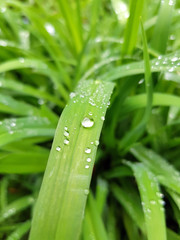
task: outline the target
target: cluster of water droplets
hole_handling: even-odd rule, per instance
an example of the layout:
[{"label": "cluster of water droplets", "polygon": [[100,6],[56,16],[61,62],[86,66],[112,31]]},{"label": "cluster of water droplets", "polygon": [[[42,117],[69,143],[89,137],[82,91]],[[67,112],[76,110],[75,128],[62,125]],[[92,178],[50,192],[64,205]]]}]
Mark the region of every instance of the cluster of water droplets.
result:
[{"label": "cluster of water droplets", "polygon": [[157,67],[161,70],[167,70],[169,72],[174,72],[179,68],[180,64],[180,53],[178,52],[176,53],[172,56],[173,55],[169,56],[161,56],[161,55],[156,59],[152,60],[152,70],[157,68]]}]

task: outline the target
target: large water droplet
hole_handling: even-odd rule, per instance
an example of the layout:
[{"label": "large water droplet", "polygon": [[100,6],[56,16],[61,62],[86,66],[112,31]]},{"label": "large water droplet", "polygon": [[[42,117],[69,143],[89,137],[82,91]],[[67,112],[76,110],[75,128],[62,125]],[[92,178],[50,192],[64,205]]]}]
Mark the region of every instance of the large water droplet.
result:
[{"label": "large water droplet", "polygon": [[81,123],[84,128],[90,128],[94,125],[94,121],[91,117],[91,119],[87,117],[85,117]]},{"label": "large water droplet", "polygon": [[90,152],[91,154],[91,149],[90,148],[86,148],[85,151],[85,153],[89,154]]},{"label": "large water droplet", "polygon": [[61,147],[59,146],[57,146],[56,149],[56,151],[60,152],[61,151]]}]

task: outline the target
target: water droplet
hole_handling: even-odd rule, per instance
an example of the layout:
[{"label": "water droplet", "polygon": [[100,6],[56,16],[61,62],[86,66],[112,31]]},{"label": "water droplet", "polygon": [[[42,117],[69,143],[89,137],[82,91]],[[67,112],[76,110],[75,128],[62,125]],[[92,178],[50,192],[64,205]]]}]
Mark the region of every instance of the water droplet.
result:
[{"label": "water droplet", "polygon": [[81,123],[84,128],[91,128],[94,124],[94,120],[89,118],[85,117]]},{"label": "water droplet", "polygon": [[64,127],[64,130],[67,131],[69,129],[66,127]]},{"label": "water droplet", "polygon": [[93,143],[95,142],[91,142],[91,145],[95,144]]},{"label": "water droplet", "polygon": [[64,142],[65,145],[69,145],[69,140],[67,139],[65,139]]},{"label": "water droplet", "polygon": [[101,116],[101,120],[104,121],[105,119],[105,117],[103,116]]},{"label": "water droplet", "polygon": [[60,152],[61,151],[61,147],[59,145],[57,148],[56,146],[56,151]]},{"label": "water droplet", "polygon": [[7,46],[7,42],[3,40],[0,40],[0,46],[4,46],[3,47]]},{"label": "water droplet", "polygon": [[15,133],[13,131],[9,131],[9,134],[13,135],[11,134]]},{"label": "water droplet", "polygon": [[10,125],[12,126],[10,127],[15,127],[16,125],[15,121],[14,123],[13,121]]},{"label": "water droplet", "polygon": [[92,116],[92,112],[90,112],[89,115]]},{"label": "water droplet", "polygon": [[69,96],[70,96],[71,99],[75,97],[76,95],[76,93],[72,92],[71,92]]},{"label": "water droplet", "polygon": [[174,62],[178,61],[178,57],[174,57],[170,60],[173,62]]},{"label": "water droplet", "polygon": [[173,72],[174,71],[174,67],[173,67],[169,69],[169,72]]},{"label": "water droplet", "polygon": [[159,203],[163,206],[165,205],[165,201],[161,199],[160,201],[159,199]]},{"label": "water droplet", "polygon": [[156,201],[155,200],[151,200],[150,203],[150,204],[155,205],[156,203]]},{"label": "water droplet", "polygon": [[19,60],[20,63],[24,63],[24,61],[25,61],[23,57],[20,57]]},{"label": "water droplet", "polygon": [[55,29],[53,25],[49,23],[46,23],[45,26],[46,31],[51,35],[54,36],[55,34]]},{"label": "water droplet", "polygon": [[1,120],[0,123],[1,126],[3,124]]},{"label": "water droplet", "polygon": [[90,152],[91,154],[91,149],[90,148],[86,148],[85,151],[85,153],[89,154]]},{"label": "water droplet", "polygon": [[64,135],[65,137],[69,137],[69,132],[68,131],[64,131]]},{"label": "water droplet", "polygon": [[1,13],[4,13],[6,11],[6,7],[1,7],[0,10]]},{"label": "water droplet", "polygon": [[38,103],[39,105],[43,105],[44,104],[44,100],[42,99],[38,99]]},{"label": "water droplet", "polygon": [[85,168],[88,169],[89,167],[89,165],[86,165]]},{"label": "water droplet", "polygon": [[138,84],[142,84],[144,81],[144,79],[141,79],[138,83]]},{"label": "water droplet", "polygon": [[85,189],[84,192],[85,195],[88,195],[89,194],[89,190],[87,189]]},{"label": "water droplet", "polygon": [[91,158],[87,158],[86,162],[87,160],[87,162],[91,162]]},{"label": "water droplet", "polygon": [[97,139],[95,142],[95,146],[98,146],[99,145],[99,141]]}]

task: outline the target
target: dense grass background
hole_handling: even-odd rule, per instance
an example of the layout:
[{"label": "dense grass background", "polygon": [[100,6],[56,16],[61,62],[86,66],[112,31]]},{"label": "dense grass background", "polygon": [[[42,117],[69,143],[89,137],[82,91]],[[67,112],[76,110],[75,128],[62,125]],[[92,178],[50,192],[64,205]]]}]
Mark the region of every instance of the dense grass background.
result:
[{"label": "dense grass background", "polygon": [[[65,106],[69,100],[69,95],[80,81],[92,80],[112,81],[116,83],[102,132],[91,183],[91,190],[89,195],[80,240],[98,240],[102,239],[123,240],[167,240],[180,240],[180,173],[180,68],[180,0],[136,0],[100,0],[53,0],[31,0],[27,1],[9,0],[1,0],[0,5],[0,187],[0,239],[27,239],[35,201],[38,195],[58,120]],[[143,27],[140,27],[140,16]]]}]

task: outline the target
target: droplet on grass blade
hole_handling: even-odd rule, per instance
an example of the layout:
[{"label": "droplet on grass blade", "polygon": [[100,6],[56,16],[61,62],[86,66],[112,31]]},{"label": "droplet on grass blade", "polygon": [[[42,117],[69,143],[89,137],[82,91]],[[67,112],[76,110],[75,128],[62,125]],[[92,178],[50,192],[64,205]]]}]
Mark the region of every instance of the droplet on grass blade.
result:
[{"label": "droplet on grass blade", "polygon": [[85,153],[89,154],[90,152],[91,154],[91,149],[90,148],[86,148],[85,151]]},{"label": "droplet on grass blade", "polygon": [[91,158],[87,158],[86,162],[87,160],[87,162],[91,162]]},{"label": "droplet on grass blade", "polygon": [[65,145],[69,145],[69,140],[67,139],[65,139],[64,142]]},{"label": "droplet on grass blade", "polygon": [[61,147],[59,145],[57,148],[56,146],[56,151],[60,152],[61,151]]},{"label": "droplet on grass blade", "polygon": [[90,128],[94,125],[94,121],[91,117],[91,119],[87,117],[85,117],[81,123],[84,128]]}]

